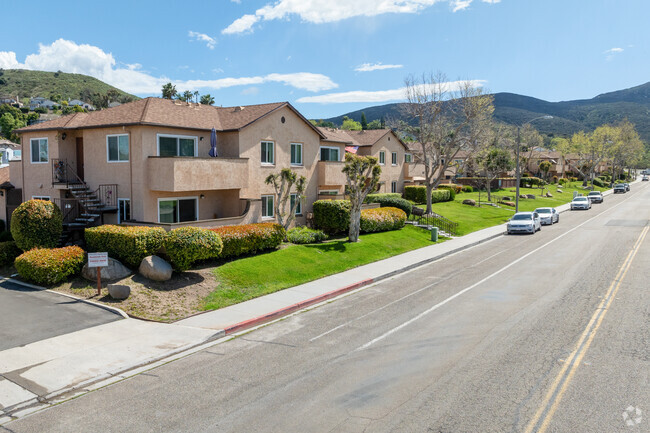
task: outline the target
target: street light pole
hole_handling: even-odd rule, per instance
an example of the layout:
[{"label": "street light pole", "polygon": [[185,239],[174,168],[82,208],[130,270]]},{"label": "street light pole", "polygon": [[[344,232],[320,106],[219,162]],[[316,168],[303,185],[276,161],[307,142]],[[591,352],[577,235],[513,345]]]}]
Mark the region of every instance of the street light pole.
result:
[{"label": "street light pole", "polygon": [[516,191],[515,212],[519,212],[519,205],[520,185],[521,181],[520,160],[520,145],[521,139],[520,134],[522,126],[529,124],[534,121],[540,119],[551,119],[554,117],[549,115],[545,115],[534,118],[527,122],[522,125],[517,126],[516,152]]}]

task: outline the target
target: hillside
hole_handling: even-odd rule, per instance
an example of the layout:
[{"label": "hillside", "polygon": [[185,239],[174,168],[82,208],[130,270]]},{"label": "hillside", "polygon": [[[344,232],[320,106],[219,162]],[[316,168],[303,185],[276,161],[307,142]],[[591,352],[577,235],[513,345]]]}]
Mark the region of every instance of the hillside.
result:
[{"label": "hillside", "polygon": [[49,72],[14,69],[0,70],[0,95],[19,96],[22,102],[28,102],[30,97],[40,96],[49,98],[53,95],[60,95],[62,100],[73,99],[79,99],[97,106],[101,106],[103,101],[109,99],[124,102],[140,99],[137,96],[131,95],[92,77],[80,74],[74,74],[59,72]]},{"label": "hillside", "polygon": [[[602,94],[587,100],[552,102],[512,93],[494,93],[495,118],[506,123],[521,124],[533,118],[550,114],[554,119],[535,122],[535,126],[541,133],[551,136],[569,136],[581,130],[590,131],[604,123],[614,123],[626,118],[634,124],[641,137],[646,143],[650,143],[650,82],[633,88]],[[359,122],[363,111],[368,121],[384,118],[399,118],[400,114],[399,103],[369,107],[325,120],[340,125],[345,115]]]}]

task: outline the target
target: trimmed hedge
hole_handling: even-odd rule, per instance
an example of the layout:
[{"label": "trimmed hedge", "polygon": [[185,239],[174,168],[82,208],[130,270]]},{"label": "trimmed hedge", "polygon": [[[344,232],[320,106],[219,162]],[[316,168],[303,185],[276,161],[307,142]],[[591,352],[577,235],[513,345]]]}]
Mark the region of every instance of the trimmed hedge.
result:
[{"label": "trimmed hedge", "polygon": [[351,202],[347,200],[319,200],[313,203],[314,222],[315,226],[323,230],[327,233],[334,233],[347,230],[349,226]]},{"label": "trimmed hedge", "polygon": [[0,242],[0,266],[5,266],[13,263],[16,257],[18,257],[22,252],[16,245],[14,241],[9,241],[5,242]]},{"label": "trimmed hedge", "polygon": [[536,177],[527,177],[523,178],[522,176],[521,180],[520,187],[522,187],[526,185],[530,185],[531,187],[542,186],[543,186],[547,184],[543,179]]},{"label": "trimmed hedge", "polygon": [[[422,204],[426,203],[426,186],[405,186],[404,191],[404,195],[405,199],[410,200],[418,204]],[[454,200],[455,196],[455,190],[449,189],[439,189],[432,191],[432,203],[436,203],[441,202],[450,201]]]},{"label": "trimmed hedge", "polygon": [[396,230],[401,229],[405,224],[407,216],[405,212],[400,209],[392,207],[383,207],[376,209],[370,209],[362,210],[360,221],[360,231],[366,233]]},{"label": "trimmed hedge", "polygon": [[453,190],[456,194],[460,193],[462,189],[462,185],[452,184],[439,184],[437,188],[440,189],[448,189]]},{"label": "trimmed hedge", "polygon": [[168,232],[165,242],[165,250],[171,261],[174,268],[178,271],[184,271],[190,269],[194,262],[218,257],[222,250],[222,241],[218,234],[209,230],[195,227],[182,227]]},{"label": "trimmed hedge", "polygon": [[605,181],[597,177],[598,178],[594,178],[593,183],[593,185],[597,186],[602,188],[606,186]]},{"label": "trimmed hedge", "polygon": [[76,246],[71,246],[67,247],[51,249],[35,248],[24,253],[15,259],[15,266],[18,272],[21,277],[38,284],[51,285],[58,283],[67,279],[68,277],[79,273],[84,265],[85,255],[84,250]]},{"label": "trimmed hedge", "polygon": [[12,214],[11,225],[11,233],[17,245],[21,250],[26,251],[36,247],[56,247],[63,229],[62,222],[62,214],[59,208],[52,202],[44,200],[30,200],[23,203],[16,208]]},{"label": "trimmed hedge", "polygon": [[364,203],[378,203],[373,199],[385,197],[402,198],[402,194],[398,193],[374,193],[372,194],[367,194],[366,199],[365,198]]},{"label": "trimmed hedge", "polygon": [[85,229],[85,240],[89,251],[96,251],[107,252],[110,257],[120,260],[124,264],[134,267],[139,266],[141,262],[145,257],[156,254],[164,245],[167,234],[163,228],[159,227],[131,226],[104,225]]},{"label": "trimmed hedge", "polygon": [[473,187],[468,185],[462,187],[462,192],[471,193],[474,191]]},{"label": "trimmed hedge", "polygon": [[219,235],[222,241],[223,246],[220,257],[234,257],[246,254],[250,254],[269,249],[275,249],[281,244],[287,234],[281,225],[273,223],[259,223],[255,224],[227,226],[209,229]]},{"label": "trimmed hedge", "polygon": [[379,203],[381,207],[392,207],[397,208],[403,210],[406,214],[408,219],[409,215],[410,217],[412,207],[411,203],[407,200],[400,197],[388,196],[388,194],[384,195],[377,194],[372,197],[370,201],[366,201],[369,203]]},{"label": "trimmed hedge", "polygon": [[327,239],[328,236],[321,230],[316,230],[310,229],[305,226],[300,227],[295,227],[287,231],[287,237],[290,242],[296,244],[306,244],[317,243]]}]

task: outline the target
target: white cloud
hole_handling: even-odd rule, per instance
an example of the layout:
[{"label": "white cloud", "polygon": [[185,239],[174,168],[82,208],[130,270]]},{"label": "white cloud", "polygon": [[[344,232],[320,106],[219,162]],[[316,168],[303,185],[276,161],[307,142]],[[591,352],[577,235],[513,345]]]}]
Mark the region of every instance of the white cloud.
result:
[{"label": "white cloud", "polygon": [[[232,34],[252,32],[255,24],[262,20],[266,21],[283,19],[297,14],[303,21],[311,23],[323,23],[334,22],[354,17],[366,16],[367,17],[380,15],[388,13],[417,13],[437,3],[444,2],[449,2],[454,12],[468,8],[473,0],[356,0],[352,2],[348,0],[330,0],[326,1],[318,0],[278,0],[273,3],[268,3],[263,7],[256,10],[254,14],[246,14],[232,22],[229,26],[222,30],[222,34]],[[501,0],[482,0],[487,3],[497,3]]]},{"label": "white cloud", "polygon": [[241,92],[242,95],[256,95],[259,93],[259,89],[260,88],[252,86],[254,87],[250,87],[243,90]]},{"label": "white cloud", "polygon": [[603,52],[606,54],[613,54],[620,53],[624,51],[624,49],[619,47],[616,47],[609,49]]},{"label": "white cloud", "polygon": [[[320,103],[324,104],[341,103],[373,103],[393,101],[401,101],[405,100],[406,88],[402,88],[378,91],[353,91],[336,93],[332,93],[321,95],[298,98],[297,103]],[[451,91],[459,88],[460,84],[464,83],[464,81],[454,81],[445,83],[445,88]],[[481,87],[487,82],[484,80],[468,80],[471,84],[477,87]]]},{"label": "white cloud", "polygon": [[217,43],[216,39],[206,34],[201,33],[192,31],[189,31],[188,34],[189,37],[192,38],[197,41],[205,42],[207,47],[212,50],[213,49],[214,49]]},{"label": "white cloud", "polygon": [[274,73],[261,76],[224,78],[215,80],[192,80],[184,81],[171,79],[165,76],[157,77],[138,69],[142,66],[136,63],[124,65],[127,67],[116,67],[116,61],[111,53],[107,53],[97,47],[85,44],[80,44],[59,38],[50,45],[39,45],[39,53],[27,55],[24,63],[18,62],[15,51],[0,51],[0,68],[9,69],[19,68],[32,70],[57,71],[90,75],[129,93],[138,94],[159,94],[162,85],[170,81],[182,90],[217,89],[236,86],[257,85],[265,83],[279,83],[299,89],[314,92],[334,89],[339,86],[325,75],[315,73],[303,72],[282,74]]},{"label": "white cloud", "polygon": [[482,0],[482,2],[492,4],[500,3],[502,1],[500,0]]},{"label": "white cloud", "polygon": [[372,63],[365,63],[356,67],[353,71],[362,72],[368,72],[377,70],[392,69],[396,69],[404,67],[400,64],[384,64],[380,63],[370,64]]}]

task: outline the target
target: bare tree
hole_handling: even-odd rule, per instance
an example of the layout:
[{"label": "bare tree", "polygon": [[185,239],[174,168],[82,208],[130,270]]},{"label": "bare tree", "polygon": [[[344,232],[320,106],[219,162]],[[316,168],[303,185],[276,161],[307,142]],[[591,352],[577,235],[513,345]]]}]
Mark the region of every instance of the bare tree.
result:
[{"label": "bare tree", "polygon": [[370,156],[360,156],[350,153],[346,153],[345,158],[345,165],[342,171],[346,176],[347,180],[346,192],[351,203],[349,232],[348,237],[349,242],[358,242],[360,230],[360,222],[361,206],[369,192],[376,190],[379,182],[381,171],[377,158]]},{"label": "bare tree", "polygon": [[492,97],[484,94],[481,89],[469,81],[449,82],[443,74],[437,73],[417,79],[411,76],[405,80],[407,102],[401,105],[402,120],[398,121],[397,127],[402,134],[412,137],[417,144],[414,150],[414,163],[423,164],[427,199],[427,213],[431,213],[431,191],[438,186],[460,151],[466,151],[468,157],[477,150],[480,144],[479,139],[494,111]]},{"label": "bare tree", "polygon": [[[274,186],[277,199],[275,203],[275,213],[278,223],[287,229],[295,218],[295,212],[299,203],[304,199],[304,193],[306,181],[305,176],[299,176],[289,168],[283,168],[279,174],[271,174],[265,179],[265,183]],[[295,185],[296,189],[296,199],[287,214],[286,210],[286,204],[291,195],[291,188]]]}]

